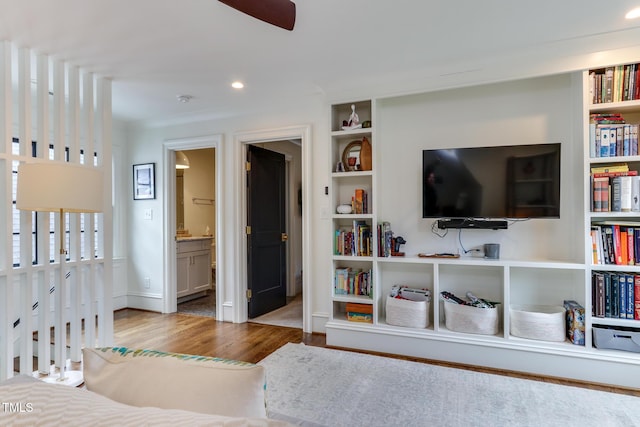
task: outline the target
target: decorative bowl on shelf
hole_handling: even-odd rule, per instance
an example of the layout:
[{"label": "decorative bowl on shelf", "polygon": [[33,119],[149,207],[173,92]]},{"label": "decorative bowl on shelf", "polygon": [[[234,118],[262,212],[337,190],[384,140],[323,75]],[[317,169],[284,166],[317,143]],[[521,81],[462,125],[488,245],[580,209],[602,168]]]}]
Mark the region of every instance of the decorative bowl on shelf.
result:
[{"label": "decorative bowl on shelf", "polygon": [[342,214],[350,214],[352,211],[352,206],[349,204],[342,204],[337,206],[337,213]]}]

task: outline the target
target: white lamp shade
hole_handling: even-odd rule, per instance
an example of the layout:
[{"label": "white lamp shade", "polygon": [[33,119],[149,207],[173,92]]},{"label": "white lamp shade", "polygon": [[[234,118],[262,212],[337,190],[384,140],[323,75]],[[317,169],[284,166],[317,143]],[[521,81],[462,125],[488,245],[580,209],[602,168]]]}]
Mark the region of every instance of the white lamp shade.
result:
[{"label": "white lamp shade", "polygon": [[68,212],[83,212],[90,213],[103,211],[103,175],[102,170],[91,167],[77,165],[61,162],[45,162],[41,163],[23,163],[18,166],[16,208],[22,210],[57,212],[61,210]]},{"label": "white lamp shade", "polygon": [[182,151],[176,151],[176,169],[186,169],[190,167],[190,163],[188,158],[184,152]]}]

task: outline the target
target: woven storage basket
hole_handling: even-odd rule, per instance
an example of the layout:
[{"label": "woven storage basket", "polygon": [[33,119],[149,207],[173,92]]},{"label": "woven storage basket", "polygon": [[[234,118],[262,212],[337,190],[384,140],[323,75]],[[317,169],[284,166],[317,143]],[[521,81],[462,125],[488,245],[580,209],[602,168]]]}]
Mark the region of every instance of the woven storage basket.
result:
[{"label": "woven storage basket", "polygon": [[429,326],[429,317],[430,299],[423,295],[403,295],[406,299],[401,299],[387,296],[386,305],[386,322],[390,325],[417,328],[425,328]]},{"label": "woven storage basket", "polygon": [[452,331],[477,334],[494,335],[498,333],[499,327],[499,321],[498,310],[496,307],[492,308],[480,308],[472,306],[462,305],[448,302],[444,302],[445,322],[446,328]]},{"label": "woven storage basket", "polygon": [[561,306],[519,305],[512,305],[510,309],[510,334],[517,337],[539,340],[561,342],[565,340],[566,335],[565,308]]}]

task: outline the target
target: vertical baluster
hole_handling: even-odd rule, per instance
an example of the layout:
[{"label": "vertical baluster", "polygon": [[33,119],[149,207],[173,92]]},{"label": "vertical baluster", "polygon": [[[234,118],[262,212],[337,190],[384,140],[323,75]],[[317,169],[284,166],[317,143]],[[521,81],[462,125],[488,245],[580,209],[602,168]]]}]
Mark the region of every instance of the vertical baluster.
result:
[{"label": "vertical baluster", "polygon": [[[12,205],[9,201],[0,207],[0,223],[2,227],[0,231],[0,286],[0,381],[4,380],[13,376],[13,344],[14,340],[13,327],[13,320],[12,265]],[[11,43],[0,40],[0,152],[10,154],[12,137],[12,105],[11,70],[12,66]],[[10,201],[12,193],[12,172],[11,161],[8,159],[0,161],[0,173],[2,178],[0,190],[0,200]]]},{"label": "vertical baluster", "polygon": [[113,265],[112,261],[113,247],[112,211],[111,188],[112,175],[111,160],[112,156],[111,147],[112,132],[111,103],[111,81],[101,77],[97,82],[97,101],[98,109],[97,113],[99,129],[97,135],[96,152],[98,156],[98,164],[103,167],[104,177],[104,209],[102,214],[98,215],[100,227],[98,257],[102,259],[101,272],[101,286],[98,295],[99,300],[98,307],[98,318],[100,323],[98,328],[99,342],[100,346],[108,346],[113,344]]},{"label": "vertical baluster", "polygon": [[[82,329],[81,321],[82,313],[80,281],[78,277],[81,259],[80,248],[80,242],[81,214],[74,213],[69,215],[70,241],[69,250],[71,261],[74,266],[70,269],[71,273],[69,284],[70,296],[70,360],[78,363],[81,359],[81,345]],[[68,89],[68,131],[69,163],[80,163],[80,146],[79,139],[80,130],[79,126],[80,108],[79,71],[77,67],[68,67],[67,85]]]},{"label": "vertical baluster", "polygon": [[[53,283],[50,268],[50,228],[51,214],[42,212],[37,214],[38,234],[38,264],[43,266],[44,270],[38,275],[38,371],[42,374],[50,374],[51,368],[51,336],[50,332],[51,322],[51,298],[50,293]],[[37,56],[37,120],[36,157],[43,159],[48,159],[50,137],[49,132],[49,96],[49,57],[45,55]]]},{"label": "vertical baluster", "polygon": [[[65,268],[65,262],[66,254],[57,253],[59,265],[56,277],[57,277],[54,295],[55,318],[58,319],[55,323],[54,343],[55,355],[55,365],[59,369],[66,364],[66,317],[65,313],[67,296],[65,278],[66,273]],[[64,64],[58,60],[53,60],[53,138],[54,156],[55,160],[61,161],[65,161],[65,147],[64,140],[65,116],[64,112],[65,108],[64,101],[65,92],[64,83]],[[65,223],[64,218],[59,217],[64,214],[59,212],[55,214],[57,226],[55,234],[56,240],[56,247],[61,249],[60,238],[66,240]]]},{"label": "vertical baluster", "polygon": [[[20,211],[20,266],[23,271],[16,282],[18,286],[20,307],[18,311],[20,315],[20,373],[27,374],[33,372],[33,341],[32,337],[33,323],[32,305],[33,301],[33,281],[32,264],[33,212],[27,211]],[[31,156],[32,127],[31,112],[31,53],[29,49],[20,48],[18,54],[18,119],[20,154],[24,156]]]}]

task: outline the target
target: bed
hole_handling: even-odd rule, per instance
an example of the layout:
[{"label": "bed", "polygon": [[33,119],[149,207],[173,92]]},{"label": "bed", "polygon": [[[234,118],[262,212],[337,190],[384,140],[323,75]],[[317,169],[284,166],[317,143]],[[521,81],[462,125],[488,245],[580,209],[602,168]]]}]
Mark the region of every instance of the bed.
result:
[{"label": "bed", "polygon": [[83,370],[85,378],[85,389],[43,382],[31,376],[18,376],[0,383],[0,425],[130,426],[182,426],[289,426],[286,421],[267,418],[265,380],[264,368],[258,365],[222,359],[145,350],[135,350],[119,347],[83,350]]}]

